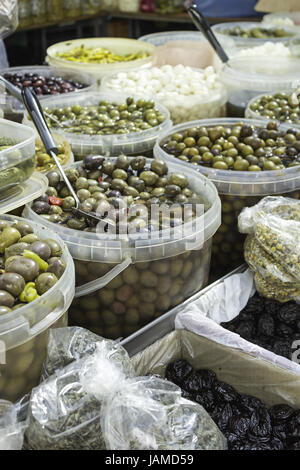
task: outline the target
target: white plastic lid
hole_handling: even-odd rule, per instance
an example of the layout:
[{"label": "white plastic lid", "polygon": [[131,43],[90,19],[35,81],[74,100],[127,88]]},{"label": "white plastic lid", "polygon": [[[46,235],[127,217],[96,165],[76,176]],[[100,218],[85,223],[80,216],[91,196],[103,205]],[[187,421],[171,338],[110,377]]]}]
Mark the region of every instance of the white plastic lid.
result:
[{"label": "white plastic lid", "polygon": [[[165,121],[159,125],[148,130],[134,133],[124,134],[100,135],[77,134],[66,132],[62,129],[57,127],[53,127],[54,132],[60,135],[69,142],[75,155],[85,155],[103,153],[109,152],[112,155],[117,155],[122,152],[130,155],[144,153],[153,149],[156,140],[159,134],[166,131],[171,128],[171,123],[169,111],[163,106],[159,102],[155,101],[155,106],[165,117]],[[82,92],[82,93],[70,96],[51,97],[43,100],[43,107],[56,108],[61,108],[78,104],[84,106],[97,105],[100,100],[104,100],[119,103],[124,103],[129,95],[125,94],[110,92]],[[33,126],[33,123],[24,116],[24,123]],[[145,98],[145,96],[132,95],[133,99]]]},{"label": "white plastic lid", "polygon": [[[221,43],[224,41],[226,43],[236,45],[240,47],[250,47],[260,45],[267,41],[275,42],[281,42],[285,43],[290,41],[294,37],[298,34],[297,33],[294,27],[291,27],[279,25],[261,23],[257,22],[238,21],[234,22],[221,23],[215,24],[212,28],[215,34],[217,34],[218,38]],[[292,35],[283,37],[273,38],[245,38],[238,36],[234,36],[226,33],[225,30],[230,30],[237,27],[239,27],[244,30],[249,30],[255,28],[261,28],[266,29],[273,30],[277,28],[281,28]]]},{"label": "white plastic lid", "polygon": [[[198,127],[202,126],[211,127],[221,125],[221,126],[230,127],[240,123],[261,128],[265,128],[264,122],[260,120],[245,119],[239,118],[221,118],[217,119],[212,119],[192,121],[173,127],[171,131],[160,136],[154,148],[154,157],[165,160],[168,164],[175,161],[179,161],[182,168],[187,167],[196,172],[200,172],[214,182],[220,194],[247,196],[258,196],[288,193],[300,189],[300,165],[282,170],[254,172],[244,171],[220,170],[199,165],[195,165],[177,159],[163,150],[160,145],[170,136],[175,133],[183,131],[191,127]],[[286,130],[290,128],[290,125],[280,125],[279,129]]]},{"label": "white plastic lid", "polygon": [[[6,74],[16,74],[37,73],[37,74],[47,78],[52,76],[59,77],[72,80],[87,85],[87,88],[80,89],[70,93],[79,93],[85,91],[91,91],[97,89],[97,82],[95,78],[88,74],[83,72],[77,71],[71,72],[60,70],[54,67],[44,66],[20,66],[16,67],[13,67],[0,70],[0,75],[4,76]],[[4,98],[4,110],[8,111],[12,111],[15,113],[22,113],[26,110],[21,102],[9,95]],[[39,100],[43,100],[49,97],[51,95],[39,95]],[[4,88],[0,81],[1,92],[3,90],[5,93],[5,87]]]},{"label": "white plastic lid", "polygon": [[[168,165],[169,173],[178,172],[185,175],[188,179],[190,188],[202,196],[209,206],[208,210],[203,214],[180,227],[172,230],[168,237],[162,237],[156,240],[150,239],[129,239],[123,235],[113,238],[109,234],[104,238],[102,234],[101,240],[95,233],[74,230],[64,226],[52,223],[38,215],[31,209],[30,204],[26,205],[23,215],[27,219],[39,222],[57,232],[66,243],[73,258],[80,260],[110,263],[119,263],[129,258],[133,262],[150,261],[174,256],[189,250],[202,248],[204,242],[213,236],[221,224],[221,203],[215,186],[204,176],[190,168],[183,166],[177,162],[171,161]],[[80,161],[71,166],[81,165]],[[153,160],[147,159],[148,164]]]},{"label": "white plastic lid", "polygon": [[[41,225],[30,221],[35,233],[43,239],[50,238],[56,240],[60,245],[63,251],[62,259],[66,264],[65,272],[55,285],[44,294],[34,301],[27,305],[6,314],[0,315],[0,341],[4,343],[7,350],[11,349],[29,340],[44,331],[60,318],[61,315],[67,311],[73,299],[75,290],[75,272],[73,260],[64,242],[56,233]],[[1,220],[12,222],[16,220],[21,221],[25,219],[8,215],[2,215]]]},{"label": "white plastic lid", "polygon": [[4,191],[0,192],[0,215],[5,214],[34,200],[44,194],[47,189],[48,185],[48,181],[45,175],[38,172],[35,172],[28,180],[21,184],[11,187]]},{"label": "white plastic lid", "polygon": [[267,91],[272,91],[279,89],[288,89],[295,88],[300,82],[300,61],[294,58],[282,57],[262,57],[233,57],[223,66],[220,72],[220,79],[229,87],[238,87],[245,90],[258,90],[258,92]]}]

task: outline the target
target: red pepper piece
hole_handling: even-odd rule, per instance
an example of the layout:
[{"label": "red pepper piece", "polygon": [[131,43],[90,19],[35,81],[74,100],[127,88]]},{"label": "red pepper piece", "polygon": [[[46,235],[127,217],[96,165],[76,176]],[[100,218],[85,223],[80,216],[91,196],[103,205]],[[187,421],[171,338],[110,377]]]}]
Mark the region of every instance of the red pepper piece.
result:
[{"label": "red pepper piece", "polygon": [[53,196],[49,196],[49,203],[52,205],[61,206],[63,202],[63,199]]}]

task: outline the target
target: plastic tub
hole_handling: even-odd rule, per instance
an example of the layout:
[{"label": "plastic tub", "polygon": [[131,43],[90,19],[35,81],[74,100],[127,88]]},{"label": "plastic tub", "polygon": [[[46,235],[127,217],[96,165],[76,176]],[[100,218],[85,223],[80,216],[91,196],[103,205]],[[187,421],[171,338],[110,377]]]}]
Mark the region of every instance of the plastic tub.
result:
[{"label": "plastic tub", "polygon": [[138,39],[156,46],[153,56],[152,64],[158,66],[167,64],[174,65],[182,64],[182,65],[200,68],[204,68],[214,64],[214,60],[215,54],[213,49],[201,33],[196,31],[169,31],[164,32],[149,34],[141,37]]},{"label": "plastic tub", "polygon": [[[269,121],[271,119],[266,116],[264,116],[256,112],[251,109],[251,105],[256,101],[258,101],[265,96],[265,93],[255,97],[251,100],[248,103],[245,113],[245,117],[248,119],[256,119],[264,121],[265,123]],[[280,122],[294,128],[300,128],[300,121],[298,124],[293,122],[282,121],[278,121]],[[281,92],[284,90],[280,90],[277,92]]]},{"label": "plastic tub", "polygon": [[[74,156],[70,145],[68,141],[64,139],[60,136],[55,134],[52,134],[57,146],[63,146],[64,152],[61,157],[61,166],[66,167],[74,163]],[[56,165],[53,159],[48,163],[46,165],[42,165],[37,156],[37,147],[43,149],[43,153],[47,153],[46,152],[45,148],[40,138],[41,137],[37,137],[36,142],[36,149],[37,167],[37,171],[41,171],[41,172],[45,173],[56,167]]]},{"label": "plastic tub", "polygon": [[256,96],[265,92],[272,93],[278,90],[291,90],[295,88],[300,81],[300,61],[296,59],[281,57],[248,57],[236,57],[229,60],[229,62],[223,66],[220,72],[220,78],[226,87],[228,96],[227,113],[228,117],[244,117],[246,107],[249,100]]},{"label": "plastic tub", "polygon": [[222,46],[226,48],[238,47],[247,48],[256,46],[261,45],[267,41],[288,43],[291,39],[293,37],[297,35],[297,33],[293,27],[283,26],[278,28],[282,28],[290,35],[282,37],[274,38],[245,38],[237,36],[232,36],[223,32],[229,29],[239,27],[245,30],[249,30],[255,28],[262,28],[271,30],[276,29],[276,26],[272,25],[263,24],[258,22],[229,22],[227,23],[220,23],[213,26],[212,28]]},{"label": "plastic tub", "polygon": [[[45,358],[49,328],[67,326],[67,312],[74,295],[75,274],[73,261],[66,246],[60,237],[55,233],[35,222],[31,222],[34,232],[43,239],[50,238],[55,239],[63,249],[63,259],[66,263],[66,270],[55,286],[35,301],[8,314],[1,315],[0,324],[0,342],[2,358],[0,369],[0,392],[1,398],[13,401],[17,400],[39,383],[42,364]],[[14,221],[22,219],[4,214],[0,220]]]},{"label": "plastic tub", "polygon": [[100,236],[94,233],[78,231],[52,223],[33,212],[30,205],[26,206],[23,215],[28,219],[41,222],[46,226],[57,232],[65,241],[75,262],[76,278],[76,298],[70,311],[70,321],[74,324],[90,329],[100,335],[109,338],[125,337],[164,313],[172,306],[177,305],[207,284],[209,271],[212,237],[220,225],[221,205],[216,189],[211,182],[195,171],[172,162],[169,166],[169,171],[184,173],[189,179],[191,188],[204,196],[210,207],[207,211],[192,222],[184,224],[184,233],[180,230],[174,236],[161,234],[161,238],[157,239],[129,240],[127,236],[114,237],[110,235]]},{"label": "plastic tub", "polygon": [[[206,94],[199,95],[195,94],[187,95],[176,93],[168,95],[164,95],[164,91],[157,93],[153,90],[152,98],[157,100],[169,110],[171,119],[174,125],[194,119],[202,119],[223,116],[225,111],[224,108],[227,98],[226,89],[219,81],[219,88],[207,90]],[[118,75],[114,75],[103,78],[101,86],[101,91],[114,92],[121,92],[130,94],[133,94],[129,86],[127,90],[125,85],[119,88],[112,87],[110,84],[110,80],[114,79]],[[195,72],[197,72],[197,78],[201,79],[203,75],[207,73],[205,70],[197,69],[191,69]],[[132,72],[147,77],[147,75],[151,69]],[[211,78],[211,74],[207,80],[208,84]],[[210,72],[214,73],[212,68]],[[177,68],[181,67],[179,64]]]},{"label": "plastic tub", "polygon": [[[14,67],[1,69],[0,73],[2,76],[7,73],[13,74],[18,73],[22,74],[29,73],[36,73],[42,76],[47,77],[54,76],[74,80],[87,85],[84,89],[75,91],[70,93],[77,93],[91,91],[97,89],[97,83],[95,79],[89,75],[83,72],[72,72],[55,69],[57,68],[46,66],[22,66],[18,67]],[[13,117],[14,114],[18,114],[23,115],[25,109],[22,103],[11,96],[7,94],[4,98],[4,104],[2,108],[4,110],[5,116]],[[39,100],[43,100],[48,98],[52,95],[39,95]],[[4,89],[2,84],[0,88]],[[17,115],[15,119],[19,119]]]},{"label": "plastic tub", "polygon": [[[58,43],[52,46],[47,49],[47,61],[50,65],[55,66],[61,69],[74,72],[82,72],[87,73],[99,79],[106,75],[121,71],[125,71],[131,69],[140,67],[151,63],[154,50],[154,46],[150,44],[136,40],[120,38],[87,38]],[[109,64],[101,64],[79,63],[73,62],[59,58],[55,54],[69,50],[82,45],[86,47],[101,48],[105,48],[119,55],[132,54],[144,51],[149,54],[147,58],[125,62],[121,62]]]},{"label": "plastic tub", "polygon": [[[238,232],[237,221],[238,216],[243,208],[255,205],[260,199],[267,195],[283,195],[300,199],[300,166],[288,168],[284,170],[255,172],[222,170],[193,165],[187,162],[180,161],[182,168],[189,168],[202,173],[215,184],[222,202],[222,224],[213,241],[212,272],[213,276],[218,278],[243,263],[243,245],[245,236]],[[233,118],[223,118],[189,122],[175,127],[169,132],[161,135],[158,140],[154,149],[155,158],[164,159],[168,164],[177,160],[173,156],[166,153],[159,145],[170,135],[191,127],[220,125],[230,127],[239,122],[258,127],[264,127],[264,121]],[[281,129],[287,129],[291,126],[281,125]]]},{"label": "plastic tub", "polygon": [[[155,106],[166,118],[164,122],[158,126],[148,130],[136,133],[93,136],[85,134],[72,134],[58,128],[54,128],[54,131],[70,143],[76,159],[82,159],[85,155],[104,153],[108,152],[112,155],[118,155],[123,152],[128,155],[141,154],[152,150],[159,134],[170,129],[171,123],[168,110],[156,101]],[[124,103],[128,95],[117,93],[86,92],[77,95],[54,97],[43,101],[43,105],[51,108],[71,106],[77,104],[84,106],[95,105],[101,100],[106,100],[119,103]],[[33,125],[26,116],[23,122],[29,125]],[[132,96],[137,99],[141,96]]]},{"label": "plastic tub", "polygon": [[1,191],[5,190],[8,188],[24,182],[31,176],[35,168],[35,149],[34,145],[35,139],[35,133],[31,128],[2,119],[0,119],[0,137],[5,137],[12,143],[10,147],[1,151],[0,152],[0,200],[1,198]]}]

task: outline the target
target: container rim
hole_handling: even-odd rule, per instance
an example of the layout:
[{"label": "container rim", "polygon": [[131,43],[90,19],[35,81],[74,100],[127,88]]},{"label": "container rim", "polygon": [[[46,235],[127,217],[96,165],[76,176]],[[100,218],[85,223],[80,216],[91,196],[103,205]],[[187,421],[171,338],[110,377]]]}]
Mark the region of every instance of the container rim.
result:
[{"label": "container rim", "polygon": [[[34,130],[29,126],[23,124],[17,123],[1,118],[0,119],[0,125],[2,124],[16,130],[16,133],[18,129],[24,132],[28,132],[28,137],[25,138],[19,142],[14,145],[12,145],[9,149],[5,149],[0,151],[0,158],[1,160],[1,156],[5,155],[5,153],[14,151],[20,149],[20,147],[24,147],[24,145],[31,145],[33,141],[35,141],[36,134]],[[2,166],[2,164],[0,164],[0,169]]]},{"label": "container rim", "polygon": [[[279,26],[272,24],[266,24],[261,22],[241,21],[233,21],[226,23],[219,23],[212,26],[214,32],[234,41],[244,45],[251,45],[260,44],[267,41],[276,42],[284,42],[288,41],[292,38],[294,38],[299,35],[293,26],[287,26],[285,25]],[[292,34],[292,36],[286,36],[275,38],[245,38],[238,36],[234,36],[221,32],[223,29],[227,29],[231,27],[235,27],[240,26],[245,29],[250,29],[258,27],[262,27],[264,29],[274,30],[277,27],[281,27],[287,32]]]},{"label": "container rim", "polygon": [[[220,170],[197,165],[192,165],[191,163],[178,160],[182,165],[187,166],[195,171],[199,171],[216,184],[223,183],[244,185],[263,184],[271,184],[283,181],[293,181],[296,177],[300,178],[300,165],[282,170],[255,172],[249,172],[226,170]],[[241,123],[261,128],[265,128],[265,122],[261,120],[242,118],[211,118],[213,119],[196,120],[175,126],[167,132],[160,135],[156,142],[154,149],[154,154],[155,158],[162,158],[168,162],[173,161],[177,159],[163,150],[160,145],[166,138],[175,133],[193,127],[222,125],[226,127],[232,126],[236,124]],[[279,124],[279,129],[287,130],[293,126],[284,124]],[[300,188],[300,179],[299,186]]]},{"label": "container rim", "polygon": [[[153,39],[166,36],[174,37],[175,41],[179,35],[195,36],[199,36],[202,40],[206,40],[205,39],[203,35],[200,31],[182,30],[177,30],[175,31],[164,31],[156,33],[153,33],[141,36],[137,39],[140,41],[146,42],[152,44],[153,44],[150,39]],[[177,40],[184,40],[181,38]],[[158,44],[154,46],[158,47]]]},{"label": "container rim", "polygon": [[[108,42],[115,43],[120,42],[121,39],[123,43],[134,45],[140,45],[144,47],[147,45],[148,51],[151,57],[156,47],[149,43],[135,39],[112,37],[89,37],[91,38],[86,38],[63,41],[55,44],[49,47],[46,52],[47,56],[51,59],[62,65],[65,64],[76,66],[87,66],[93,70],[97,70],[99,67],[102,68],[106,66],[111,66],[115,64],[119,64],[118,62],[110,64],[91,64],[88,62],[74,62],[63,59],[56,56],[54,52],[57,48],[60,48],[66,46],[76,46],[78,43],[83,44],[87,42]],[[142,63],[146,58],[137,59],[128,62],[137,64]],[[101,45],[97,46],[101,48]]]},{"label": "container rim", "polygon": [[[180,238],[176,236],[176,229],[174,230],[175,236],[167,238],[162,238],[158,240],[149,240],[137,239],[135,246],[132,246],[134,239],[130,240],[121,236],[117,236],[113,242],[109,234],[105,237],[98,238],[96,233],[80,231],[59,225],[44,219],[33,211],[31,207],[32,203],[25,205],[24,217],[30,220],[38,221],[60,234],[67,244],[78,247],[82,246],[89,247],[95,256],[95,250],[107,251],[122,253],[117,260],[122,260],[130,256],[134,263],[138,257],[137,252],[142,252],[144,257],[144,251],[147,250],[147,257],[151,259],[151,249],[160,246],[169,246],[173,247],[173,244],[187,240],[194,235],[203,234],[202,245],[215,234],[221,223],[221,202],[215,185],[208,179],[200,173],[197,173],[187,167],[183,168],[178,162],[172,162],[168,165],[170,174],[176,171],[199,180],[203,188],[208,190],[209,194],[206,199],[210,206],[204,213],[187,223],[183,224],[183,229],[189,233]],[[70,168],[82,165],[82,162],[76,162],[68,167]],[[154,160],[147,158],[147,164]],[[199,229],[197,233],[194,229],[195,225]],[[173,256],[180,253],[172,253],[168,256]],[[109,157],[114,161],[117,157]],[[169,257],[166,255],[160,258]]]}]

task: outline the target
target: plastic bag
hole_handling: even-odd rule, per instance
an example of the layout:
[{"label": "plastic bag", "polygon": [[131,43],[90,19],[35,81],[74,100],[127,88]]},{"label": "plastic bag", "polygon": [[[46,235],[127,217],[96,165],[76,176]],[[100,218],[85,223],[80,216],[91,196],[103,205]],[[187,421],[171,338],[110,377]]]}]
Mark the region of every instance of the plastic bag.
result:
[{"label": "plastic bag", "polygon": [[[74,361],[47,379],[32,391],[29,405],[28,418],[28,428],[25,435],[25,448],[40,450],[52,449],[59,450],[97,450],[106,449],[100,425],[101,400],[90,392],[90,385],[85,387],[86,381],[82,379],[90,372],[92,379],[94,370],[90,367],[96,362],[99,368],[108,371],[108,375],[103,382],[98,382],[99,394],[104,386],[106,395],[110,375],[109,370],[114,370],[114,376],[119,381],[128,376],[134,376],[134,370],[126,351],[116,342],[112,348],[112,342],[100,338],[100,341],[95,343],[95,349],[92,363],[89,355]],[[110,364],[108,369],[105,365]]]},{"label": "plastic bag", "polygon": [[2,39],[13,33],[16,29],[18,25],[18,0],[0,0],[0,38]]},{"label": "plastic bag", "polygon": [[105,349],[111,359],[113,355],[116,361],[121,362],[122,357],[124,360],[124,364],[128,364],[128,356],[124,348],[119,347],[117,343],[111,340],[107,340],[83,328],[77,327],[67,327],[63,328],[51,329],[50,332],[47,348],[47,355],[43,365],[42,380],[43,380],[62,369],[71,363],[75,361],[91,355],[96,352],[98,343],[105,342]]},{"label": "plastic bag", "polygon": [[239,232],[249,234],[246,240],[244,250],[245,259],[254,273],[256,287],[259,293],[268,298],[273,298],[281,302],[297,299],[300,295],[300,201],[294,199],[281,197],[266,197],[253,207],[244,209],[239,217]]},{"label": "plastic bag", "polygon": [[128,381],[124,387],[109,400],[103,411],[101,422],[107,448],[115,450],[226,450],[226,440],[213,421],[203,407],[181,397],[181,389],[170,382],[154,376],[140,377]]},{"label": "plastic bag", "polygon": [[24,432],[26,427],[26,423],[21,421],[18,412],[18,406],[14,405],[10,402],[5,400],[0,400],[0,450],[21,450],[23,443]]}]

